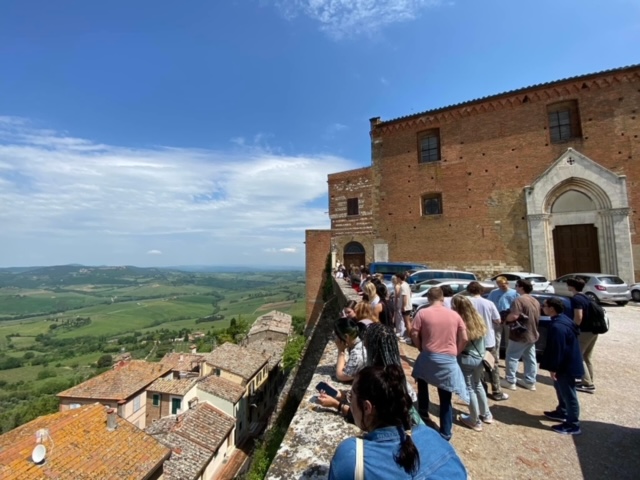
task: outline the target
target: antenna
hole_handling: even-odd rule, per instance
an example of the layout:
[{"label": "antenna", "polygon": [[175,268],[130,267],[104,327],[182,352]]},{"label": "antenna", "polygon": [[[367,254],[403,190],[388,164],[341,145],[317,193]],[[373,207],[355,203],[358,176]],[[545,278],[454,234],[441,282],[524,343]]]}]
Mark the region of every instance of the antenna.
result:
[{"label": "antenna", "polygon": [[31,458],[35,465],[41,465],[44,463],[46,455],[46,447],[41,444],[36,446],[33,450]]}]

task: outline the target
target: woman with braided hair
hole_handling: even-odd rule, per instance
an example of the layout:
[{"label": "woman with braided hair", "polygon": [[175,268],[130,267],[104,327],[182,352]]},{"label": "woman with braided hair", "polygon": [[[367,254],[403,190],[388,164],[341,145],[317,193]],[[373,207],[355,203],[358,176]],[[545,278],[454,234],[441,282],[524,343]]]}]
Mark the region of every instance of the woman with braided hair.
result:
[{"label": "woman with braided hair", "polygon": [[[412,403],[407,391],[403,369],[395,364],[384,367],[378,366],[367,366],[357,374],[352,387],[351,402],[355,424],[367,433],[361,438],[349,438],[340,443],[332,459],[329,474],[329,480],[353,479],[357,476],[368,480],[387,479],[437,478],[458,480],[467,478],[466,470],[453,448],[432,429],[423,425],[412,426],[410,410]],[[362,470],[356,473],[356,467]],[[359,456],[363,461],[357,462]]]}]

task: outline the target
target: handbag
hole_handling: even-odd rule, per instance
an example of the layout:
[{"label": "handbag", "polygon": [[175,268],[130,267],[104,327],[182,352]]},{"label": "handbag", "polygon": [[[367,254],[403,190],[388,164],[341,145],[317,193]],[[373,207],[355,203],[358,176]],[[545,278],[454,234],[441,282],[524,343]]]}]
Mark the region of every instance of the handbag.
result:
[{"label": "handbag", "polygon": [[354,472],[354,480],[364,480],[364,443],[362,438],[356,438],[356,462]]},{"label": "handbag", "polygon": [[493,355],[489,351],[485,351],[484,356],[481,355],[475,344],[476,343],[472,341],[471,343],[476,351],[482,358],[483,366],[485,370],[487,373],[491,373],[494,368],[495,364],[495,359]]}]

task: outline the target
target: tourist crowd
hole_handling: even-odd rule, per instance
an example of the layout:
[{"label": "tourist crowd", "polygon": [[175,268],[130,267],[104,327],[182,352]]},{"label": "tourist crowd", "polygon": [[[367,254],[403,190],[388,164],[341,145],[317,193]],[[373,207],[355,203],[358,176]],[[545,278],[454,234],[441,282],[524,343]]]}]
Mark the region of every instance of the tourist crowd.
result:
[{"label": "tourist crowd", "polygon": [[[335,376],[339,382],[351,383],[351,390],[320,391],[318,399],[323,406],[333,408],[365,432],[364,438],[349,438],[338,446],[331,464],[330,479],[387,478],[467,478],[466,470],[448,441],[452,438],[453,418],[452,396],[456,394],[468,407],[469,412],[458,416],[459,424],[478,432],[495,421],[487,400],[504,401],[510,398],[504,390],[515,390],[517,386],[535,392],[538,367],[536,352],[541,312],[550,318],[545,349],[539,367],[549,371],[554,384],[558,403],[553,410],[542,412],[546,417],[559,423],[551,428],[559,434],[574,435],[581,433],[577,390],[594,393],[592,355],[598,335],[593,332],[589,299],[581,293],[585,283],[577,279],[568,282],[572,297],[573,319],[564,314],[565,305],[559,297],[545,297],[542,306],[532,294],[532,284],[526,280],[518,280],[513,290],[504,276],[496,278],[497,287],[484,299],[482,285],[472,281],[467,288],[467,295],[454,295],[447,288],[433,287],[428,290],[429,307],[420,309],[412,316],[411,293],[405,273],[396,274],[389,289],[381,276],[370,276],[365,267],[348,269],[339,266],[336,275],[349,281],[362,295],[362,302],[350,302],[343,310],[334,327],[334,338],[338,351]],[[412,376],[417,386],[417,393],[406,379],[402,366],[398,342],[409,342],[420,351],[413,367]],[[436,387],[439,404],[439,425],[430,419],[429,385]],[[500,375],[499,364],[500,346],[503,339],[506,345],[504,379]],[[516,378],[520,359],[524,365],[523,378]]]}]

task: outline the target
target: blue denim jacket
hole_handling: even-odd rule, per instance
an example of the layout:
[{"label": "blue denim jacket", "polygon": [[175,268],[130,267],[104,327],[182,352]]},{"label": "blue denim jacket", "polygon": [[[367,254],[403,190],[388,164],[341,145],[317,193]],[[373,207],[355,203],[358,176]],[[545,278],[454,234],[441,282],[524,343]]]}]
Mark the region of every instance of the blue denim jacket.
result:
[{"label": "blue denim jacket", "polygon": [[[465,468],[452,446],[442,438],[437,431],[422,425],[417,425],[412,430],[412,438],[418,450],[420,457],[419,469],[413,476],[409,474],[399,465],[395,461],[394,457],[398,452],[404,432],[397,427],[386,427],[374,430],[364,436],[364,480],[413,479],[423,480],[430,479],[436,480],[440,479],[461,480],[467,479],[467,473]],[[353,480],[356,460],[356,444],[355,437],[350,437],[339,444],[331,462],[328,480]]]}]

